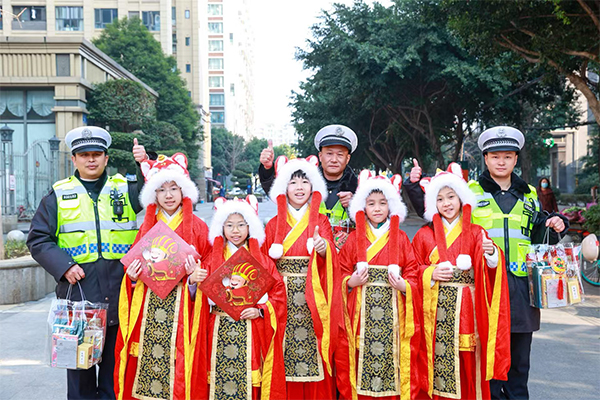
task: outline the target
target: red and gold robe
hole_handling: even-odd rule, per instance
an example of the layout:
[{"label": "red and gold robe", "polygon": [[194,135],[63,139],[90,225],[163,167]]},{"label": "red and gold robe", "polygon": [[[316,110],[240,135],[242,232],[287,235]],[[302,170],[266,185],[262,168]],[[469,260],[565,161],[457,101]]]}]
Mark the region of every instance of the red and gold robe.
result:
[{"label": "red and gold robe", "polygon": [[[389,230],[377,238],[368,225],[367,230],[367,261],[369,265],[369,278],[366,285],[353,288],[348,288],[348,281],[355,270],[359,255],[356,231],[352,232],[338,255],[343,278],[342,285],[342,293],[346,307],[346,330],[349,334],[349,363],[355,372],[350,379],[357,392],[358,399],[377,397],[381,399],[410,399],[415,397],[419,389],[418,371],[415,367],[419,355],[420,337],[420,296],[418,290],[418,268],[409,239],[403,231],[399,231],[400,251],[400,260],[389,259]],[[388,281],[388,265],[397,263],[401,269],[401,275],[406,281],[406,294],[401,293],[391,287]],[[390,329],[385,335],[365,335],[362,331],[374,331],[378,333]],[[385,351],[377,351],[382,339],[387,340],[384,344]],[[378,369],[382,365],[381,356],[385,367],[385,373]],[[380,304],[384,294],[387,301]]]},{"label": "red and gold robe", "polygon": [[[498,248],[498,264],[496,268],[489,268],[482,247],[483,228],[472,223],[469,253],[472,263],[471,269],[464,271],[456,269],[450,282],[435,282],[432,287],[432,274],[440,259],[436,239],[432,225],[426,225],[419,230],[413,240],[413,245],[420,268],[423,294],[423,328],[426,354],[425,363],[422,367],[427,373],[427,393],[435,399],[490,399],[489,380],[494,379],[505,380],[510,366],[510,314],[504,257]],[[462,231],[462,218],[451,228],[444,227],[448,261],[454,266],[461,251],[461,245],[465,235]]]},{"label": "red and gold robe", "polygon": [[289,211],[284,216],[278,215],[271,219],[266,227],[266,240],[262,247],[266,253],[274,241],[278,218],[286,218],[287,223],[283,245],[284,250],[283,257],[276,261],[278,270],[284,278],[288,300],[284,358],[286,366],[287,399],[328,399],[335,398],[335,381],[333,377],[333,353],[336,342],[341,313],[340,279],[331,227],[326,216],[319,214],[318,219],[319,232],[327,244],[326,256],[322,257],[313,250],[311,255],[307,249],[307,240],[312,237],[314,232],[309,232],[308,223],[311,205],[308,206],[301,220],[296,221]]},{"label": "red and gold robe", "polygon": [[[263,316],[250,320],[234,320],[216,306],[212,306],[208,327],[208,343],[210,351],[208,360],[210,381],[210,399],[223,399],[223,392],[233,398],[262,399],[282,399],[286,397],[282,346],[286,317],[286,302],[285,285],[272,260],[262,253],[253,255],[276,280],[275,285],[267,292],[268,300],[264,303],[254,306],[263,311]],[[213,252],[221,252],[223,255],[221,259],[223,263],[232,256],[231,249],[226,242],[223,248],[213,248]],[[234,364],[238,357],[232,357],[234,352],[238,353],[244,349],[246,353],[246,366]],[[221,266],[211,264],[216,258],[210,255],[209,275]],[[229,328],[237,333],[243,331],[246,335],[236,335],[232,337]],[[246,394],[234,392],[246,387]],[[227,335],[218,334],[220,327]],[[227,375],[229,368],[232,376]],[[219,351],[220,347],[225,351]]]},{"label": "red and gold robe", "polygon": [[[206,336],[198,333],[208,323],[208,306],[204,297],[200,294],[192,301],[187,285],[187,275],[173,290],[164,301],[157,296],[139,279],[134,285],[126,273],[121,288],[119,307],[119,317],[120,323],[115,352],[115,393],[117,399],[206,399],[208,395],[206,356],[207,350]],[[210,253],[210,245],[208,241],[208,227],[199,217],[193,216],[191,241],[184,233],[183,214],[181,210],[169,220],[159,211],[155,220],[162,220],[200,254],[202,262]],[[171,332],[156,334],[152,324],[164,325],[165,321]],[[196,371],[203,370],[204,379],[193,379],[192,374],[192,364]],[[148,232],[143,224],[134,244],[138,242],[142,232]],[[156,360],[168,359],[162,369]]]}]

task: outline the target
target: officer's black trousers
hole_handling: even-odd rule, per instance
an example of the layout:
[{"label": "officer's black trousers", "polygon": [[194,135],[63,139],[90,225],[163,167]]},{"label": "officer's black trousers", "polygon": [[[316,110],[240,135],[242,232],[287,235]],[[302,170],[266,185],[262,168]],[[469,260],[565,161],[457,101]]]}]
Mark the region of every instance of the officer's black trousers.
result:
[{"label": "officer's black trousers", "polygon": [[115,348],[118,329],[118,325],[107,327],[105,342],[101,363],[97,364],[99,368],[93,367],[87,370],[67,370],[67,385],[68,389],[67,396],[68,400],[109,399],[115,399],[113,380],[115,361]]},{"label": "officer's black trousers", "polygon": [[532,333],[511,333],[511,366],[508,375],[508,381],[492,380],[490,383],[491,399],[529,399],[528,386],[528,380],[530,365],[530,357],[532,338]]}]

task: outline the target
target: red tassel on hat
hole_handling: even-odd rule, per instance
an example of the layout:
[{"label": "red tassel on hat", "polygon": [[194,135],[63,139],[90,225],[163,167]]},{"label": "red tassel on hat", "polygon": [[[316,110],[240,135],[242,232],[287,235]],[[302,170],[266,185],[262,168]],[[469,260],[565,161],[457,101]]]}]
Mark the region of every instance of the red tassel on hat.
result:
[{"label": "red tassel on hat", "polygon": [[399,216],[394,215],[390,217],[389,238],[389,250],[390,248],[389,257],[389,264],[394,264],[399,265],[400,256],[399,258],[400,250],[399,235]]},{"label": "red tassel on hat", "polygon": [[[225,244],[224,237],[221,235],[214,238],[213,249],[212,254],[211,261],[213,268],[217,268],[224,262],[223,251]],[[219,248],[222,251],[218,251]]]},{"label": "red tassel on hat", "polygon": [[186,242],[191,243],[193,242],[193,207],[191,199],[188,197],[184,197],[182,203],[182,214],[183,234],[183,238]]},{"label": "red tassel on hat", "polygon": [[281,194],[277,196],[277,213],[278,217],[274,241],[271,245],[269,249],[269,256],[274,259],[280,259],[283,255],[283,244],[282,244],[284,237],[285,226],[287,223],[287,198],[286,194]]},{"label": "red tassel on hat", "polygon": [[357,243],[357,264],[356,269],[360,272],[364,268],[368,267],[367,258],[367,249],[366,224],[366,217],[364,212],[365,211],[361,210],[356,213],[356,217]]},{"label": "red tassel on hat", "polygon": [[472,243],[471,205],[467,204],[463,204],[462,209],[462,221],[461,244],[461,253],[457,256],[456,263],[457,268],[464,271],[470,269],[472,265],[472,260],[470,255],[470,251]]},{"label": "red tassel on hat", "polygon": [[447,254],[447,247],[446,238],[443,225],[440,214],[436,213],[433,217],[434,234],[438,250],[439,258],[439,264],[445,261],[449,261]]},{"label": "red tassel on hat", "polygon": [[144,236],[156,223],[156,219],[157,205],[156,203],[152,203],[146,207],[146,212],[143,223],[140,230],[138,234],[140,238]]}]

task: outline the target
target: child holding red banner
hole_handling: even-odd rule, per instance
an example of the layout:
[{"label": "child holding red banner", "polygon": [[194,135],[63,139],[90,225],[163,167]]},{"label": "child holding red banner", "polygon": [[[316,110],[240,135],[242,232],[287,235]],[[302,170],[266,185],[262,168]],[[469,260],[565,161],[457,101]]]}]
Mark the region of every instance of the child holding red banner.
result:
[{"label": "child holding red banner", "polygon": [[459,165],[452,163],[447,171],[440,171],[429,181],[423,180],[421,184],[425,190],[425,219],[432,222],[421,228],[414,237],[413,246],[421,271],[421,283],[423,291],[424,335],[426,354],[424,369],[427,373],[427,396],[436,399],[490,399],[489,379],[506,380],[510,364],[510,314],[505,266],[500,251],[480,226],[471,223],[471,210],[476,204],[476,198],[464,180]]},{"label": "child holding red banner", "polygon": [[[175,399],[208,399],[206,355],[207,351],[205,335],[197,335],[201,326],[206,326],[208,315],[208,302],[201,294],[193,301],[187,288],[186,277],[163,300],[138,279],[142,269],[141,263],[136,259],[127,267],[121,288],[119,308],[119,333],[117,339],[115,371],[115,393],[117,399],[147,398],[168,400]],[[185,155],[177,153],[170,157],[160,155],[156,161],[146,160],[140,163],[146,182],[139,199],[146,210],[145,218],[136,238],[134,246],[158,221],[162,221],[197,251],[204,261],[210,251],[208,240],[208,228],[202,220],[193,214],[193,204],[197,202],[199,194],[196,185],[190,180]],[[185,262],[186,273],[191,274],[190,281],[202,281],[208,273],[200,267],[200,263],[191,256]],[[195,369],[195,374],[204,378],[192,378],[192,364]],[[167,243],[161,242],[158,247],[170,248]]]},{"label": "child holding red banner", "polygon": [[[275,284],[256,305],[243,310],[238,321],[234,320],[216,305],[212,305],[208,328],[210,379],[210,398],[219,399],[229,397],[239,399],[283,399],[286,395],[282,343],[286,317],[286,300],[284,283],[274,264],[270,258],[261,252],[261,246],[265,238],[263,226],[258,216],[258,204],[254,195],[248,195],[245,201],[239,200],[227,201],[221,197],[215,200],[215,210],[210,227],[209,239],[213,246],[208,265],[210,275],[242,247],[246,248],[250,253],[276,280]],[[228,299],[238,305],[247,304],[248,281],[255,278],[252,264],[242,263],[234,267],[227,289]]]},{"label": "child holding red banner", "polygon": [[420,345],[420,297],[418,293],[418,268],[411,244],[405,232],[400,230],[399,225],[406,217],[406,208],[399,194],[401,176],[395,175],[391,180],[383,176],[374,177],[366,170],[360,174],[358,188],[350,203],[349,214],[356,223],[356,231],[352,232],[339,255],[342,277],[342,294],[346,308],[344,315],[349,346],[348,361],[351,368],[351,384],[359,399],[373,398],[395,400],[414,399],[420,388],[417,367]]},{"label": "child holding red banner", "polygon": [[277,263],[277,269],[285,279],[287,294],[287,321],[285,330],[284,357],[288,399],[332,399],[336,397],[332,361],[341,309],[339,274],[336,264],[336,255],[331,228],[327,217],[319,213],[320,204],[327,196],[326,184],[317,167],[318,161],[316,157],[290,160],[282,156],[275,161],[276,177],[270,191],[270,197],[277,205],[277,215],[267,223],[264,248]]}]

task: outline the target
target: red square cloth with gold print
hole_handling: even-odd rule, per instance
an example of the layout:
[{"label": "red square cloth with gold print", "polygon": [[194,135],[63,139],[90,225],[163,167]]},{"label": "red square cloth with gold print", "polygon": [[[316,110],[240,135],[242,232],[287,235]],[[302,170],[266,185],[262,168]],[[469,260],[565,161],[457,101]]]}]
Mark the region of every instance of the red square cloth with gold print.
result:
[{"label": "red square cloth with gold print", "polygon": [[200,284],[199,289],[217,305],[236,321],[240,319],[240,314],[244,309],[254,307],[267,291],[271,289],[276,281],[272,276],[244,247],[240,249]]},{"label": "red square cloth with gold print", "polygon": [[196,260],[200,259],[199,254],[177,234],[162,221],[158,221],[121,260],[123,265],[128,266],[136,259],[140,260],[142,267],[139,279],[161,298],[165,300],[167,296],[186,274],[185,261],[188,255],[193,255]]}]

